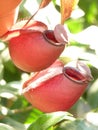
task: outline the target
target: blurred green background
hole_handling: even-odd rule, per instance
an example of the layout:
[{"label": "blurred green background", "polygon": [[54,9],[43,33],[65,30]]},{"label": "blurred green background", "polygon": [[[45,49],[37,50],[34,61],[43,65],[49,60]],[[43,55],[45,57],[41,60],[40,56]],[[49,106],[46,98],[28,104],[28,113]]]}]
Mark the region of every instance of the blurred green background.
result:
[{"label": "blurred green background", "polygon": [[[68,112],[69,113],[63,112],[61,112],[46,114],[32,107],[25,99],[21,94],[23,81],[24,82],[28,79],[30,74],[22,71],[17,68],[12,62],[10,58],[7,46],[8,45],[0,41],[0,130],[55,130],[97,130],[98,128],[98,50],[97,46],[98,40],[98,0],[80,0],[78,6],[73,12],[71,17],[69,19],[65,21],[65,25],[67,26],[70,32],[70,43],[69,45],[64,51],[61,55],[60,58],[65,64],[71,60],[79,59],[84,61],[90,68],[94,79],[90,84],[83,95],[78,101]],[[24,0],[20,6],[19,11],[18,21],[29,18],[30,17],[32,13],[28,10],[29,5],[28,5],[26,0]],[[55,20],[50,18],[50,15],[48,18],[48,14],[44,14],[47,16],[42,19],[48,22],[51,27],[53,21]],[[53,0],[53,7],[57,13],[58,14],[59,13],[57,9],[59,8],[58,0]],[[31,7],[31,12],[32,10],[35,5],[31,3],[32,9]],[[38,4],[40,2],[37,0],[36,0]],[[68,114],[71,113],[72,115]],[[27,126],[32,125],[29,127]]]}]

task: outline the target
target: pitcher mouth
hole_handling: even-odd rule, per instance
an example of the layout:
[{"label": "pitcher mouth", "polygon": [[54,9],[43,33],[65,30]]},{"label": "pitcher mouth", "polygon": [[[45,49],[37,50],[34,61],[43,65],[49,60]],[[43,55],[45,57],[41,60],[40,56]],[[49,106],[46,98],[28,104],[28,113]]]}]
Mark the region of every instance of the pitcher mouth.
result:
[{"label": "pitcher mouth", "polygon": [[79,71],[77,68],[71,67],[64,67],[63,72],[66,77],[71,80],[77,83],[81,83],[79,84],[83,83],[87,83],[86,84],[90,81],[92,80],[92,76],[91,75],[87,75],[83,73],[81,72],[83,71]]},{"label": "pitcher mouth", "polygon": [[58,42],[55,37],[54,32],[53,30],[45,30],[43,33],[44,38],[51,44],[55,46],[65,46],[66,42],[65,44],[63,43]]}]

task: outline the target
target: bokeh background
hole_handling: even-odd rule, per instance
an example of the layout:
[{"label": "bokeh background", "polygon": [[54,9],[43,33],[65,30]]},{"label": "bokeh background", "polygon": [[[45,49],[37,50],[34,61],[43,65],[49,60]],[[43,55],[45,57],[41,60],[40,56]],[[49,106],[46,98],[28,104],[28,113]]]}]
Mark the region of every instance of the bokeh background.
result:
[{"label": "bokeh background", "polygon": [[[12,63],[8,50],[7,44],[0,40],[0,130],[98,130],[98,44],[98,0],[80,0],[78,5],[72,13],[70,18],[65,21],[65,25],[68,29],[69,33],[69,39],[70,43],[69,44],[61,55],[60,58],[65,64],[69,61],[79,59],[85,62],[90,68],[92,74],[94,78],[87,88],[85,92],[75,105],[67,112],[61,112],[46,114],[32,107],[26,100],[21,93],[22,91],[22,84],[28,79],[31,74],[30,73],[26,73],[20,70]],[[53,29],[56,24],[60,23],[60,19],[59,4],[58,0],[53,0],[46,8],[40,9],[34,19],[42,21],[47,24],[50,29]],[[40,0],[24,0],[20,6],[19,9],[18,21],[30,18],[30,16],[34,14],[38,8]],[[52,12],[51,14],[50,9]],[[68,114],[71,113],[72,115]],[[31,127],[28,126],[31,125]]]}]

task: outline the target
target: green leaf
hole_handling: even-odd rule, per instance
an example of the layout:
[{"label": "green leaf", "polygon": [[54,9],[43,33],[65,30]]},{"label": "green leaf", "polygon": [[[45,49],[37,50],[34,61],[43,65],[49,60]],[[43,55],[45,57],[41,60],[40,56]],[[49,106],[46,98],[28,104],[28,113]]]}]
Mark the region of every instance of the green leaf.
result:
[{"label": "green leaf", "polygon": [[92,85],[88,91],[87,96],[87,100],[91,107],[91,108],[96,109],[94,108],[98,107],[98,99],[97,101],[98,97],[98,79],[96,80],[95,81]]},{"label": "green leaf", "polygon": [[0,59],[0,80],[2,80],[3,76],[3,68],[4,68],[2,63]]},{"label": "green leaf", "polygon": [[54,130],[98,130],[98,126],[96,126],[86,121],[87,120],[81,120],[83,119],[79,120],[80,119],[73,121],[68,121],[64,123],[63,123],[57,128]]},{"label": "green leaf", "polygon": [[11,82],[9,83],[4,85],[0,85],[0,97],[1,97],[8,98],[6,99],[12,98],[16,95],[19,94],[20,84],[20,82]]},{"label": "green leaf", "polygon": [[21,80],[21,71],[15,66],[11,60],[7,60],[9,61],[6,61],[3,63],[4,67],[4,75],[3,73],[4,77],[4,81],[5,80],[8,82],[14,81]]},{"label": "green leaf", "polygon": [[[81,97],[80,98],[74,105],[73,105],[69,111],[71,113],[77,117],[78,118],[84,118],[85,114],[90,111],[90,107],[87,101],[83,99],[85,98]],[[83,96],[84,96],[84,95],[83,94]]]},{"label": "green leaf", "polygon": [[52,112],[54,113],[50,113],[44,114],[38,118],[35,122],[31,124],[27,130],[46,130],[50,127],[62,121],[62,120],[69,119],[67,120],[71,120],[75,119],[71,116],[72,115],[66,112]]},{"label": "green leaf", "polygon": [[16,130],[14,128],[8,125],[1,123],[0,124],[0,130]]},{"label": "green leaf", "polygon": [[[2,122],[13,127],[15,129],[7,129],[10,130],[26,130],[25,126],[23,124],[16,121],[8,117],[7,117],[3,119]],[[0,130],[2,130],[1,128]],[[5,128],[5,130],[6,130],[6,129]]]},{"label": "green leaf", "polygon": [[60,12],[60,5],[58,5],[56,0],[52,0],[55,7],[58,12]]},{"label": "green leaf", "polygon": [[[85,2],[81,0],[80,0],[79,5],[81,8],[81,10],[82,8],[85,13],[84,22],[85,27],[86,26],[88,26],[88,24],[94,24],[92,25],[96,24],[96,20],[98,19],[98,15],[97,10],[98,8],[97,7],[98,3],[97,5],[98,1],[98,0],[92,0],[94,1],[90,0],[86,0]],[[88,5],[89,5],[89,6],[88,7]]]}]

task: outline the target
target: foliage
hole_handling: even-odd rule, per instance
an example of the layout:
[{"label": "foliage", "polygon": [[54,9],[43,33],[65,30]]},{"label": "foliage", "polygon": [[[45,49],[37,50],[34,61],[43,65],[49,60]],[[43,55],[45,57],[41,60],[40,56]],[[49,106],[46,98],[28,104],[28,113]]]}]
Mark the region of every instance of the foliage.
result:
[{"label": "foliage", "polygon": [[[80,0],[78,4],[78,6],[72,14],[70,18],[65,21],[65,25],[69,28],[71,37],[70,38],[70,43],[69,45],[64,51],[61,55],[60,58],[65,63],[66,63],[71,60],[80,59],[86,62],[89,66],[93,75],[94,79],[88,87],[83,95],[73,107],[67,112],[62,112],[44,113],[32,107],[21,94],[22,84],[23,82],[27,80],[30,75],[29,73],[26,73],[22,71],[15,67],[10,58],[7,46],[4,42],[0,41],[0,130],[55,130],[97,130],[98,128],[98,85],[97,87],[98,81],[98,53],[97,44],[98,40],[97,36],[98,32],[98,14],[97,5],[98,1],[96,0],[86,0],[84,1]],[[24,1],[20,6],[19,15],[18,20],[23,19],[29,17],[33,14],[31,10],[31,13],[30,11],[26,5],[26,1]],[[53,20],[55,22],[47,13],[45,17],[42,16],[43,21],[47,21],[48,25],[49,23],[50,28],[52,28],[54,23],[52,24]],[[53,7],[58,16],[59,10],[59,3],[57,3],[57,0],[53,0],[54,7],[53,5]],[[90,26],[94,25],[92,29],[86,30],[85,34],[84,35],[84,30]],[[40,12],[37,17],[37,15],[36,14],[35,19],[40,18]],[[91,32],[94,28],[97,33]],[[40,9],[39,13],[41,10],[43,15],[43,9]],[[45,10],[48,9],[48,5],[45,9]],[[32,3],[32,9],[34,5]],[[91,38],[91,39],[89,43],[89,38]],[[83,37],[83,41],[81,40]],[[35,0],[38,2],[40,1]]]}]

